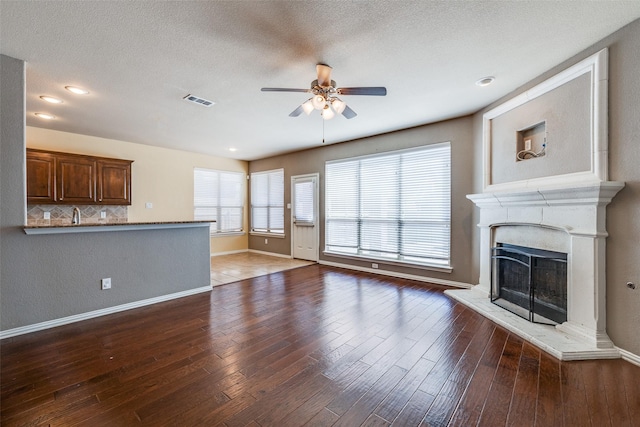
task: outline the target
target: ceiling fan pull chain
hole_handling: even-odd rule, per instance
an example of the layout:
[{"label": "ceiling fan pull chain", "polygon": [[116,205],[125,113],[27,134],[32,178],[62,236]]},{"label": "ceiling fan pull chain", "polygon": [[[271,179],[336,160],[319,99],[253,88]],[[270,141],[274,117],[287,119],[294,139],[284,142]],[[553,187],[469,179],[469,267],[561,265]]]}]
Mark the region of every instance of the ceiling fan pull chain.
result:
[{"label": "ceiling fan pull chain", "polygon": [[322,120],[322,127],[323,135],[322,142],[324,145],[325,141],[325,120]]}]

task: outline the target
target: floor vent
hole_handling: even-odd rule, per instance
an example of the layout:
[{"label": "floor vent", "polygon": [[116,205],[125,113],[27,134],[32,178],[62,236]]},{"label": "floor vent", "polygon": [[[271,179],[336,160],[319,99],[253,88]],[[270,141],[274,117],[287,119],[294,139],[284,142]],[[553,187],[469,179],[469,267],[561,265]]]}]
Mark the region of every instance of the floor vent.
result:
[{"label": "floor vent", "polygon": [[183,98],[185,100],[205,107],[209,107],[215,104],[213,101],[211,101],[189,94]]}]

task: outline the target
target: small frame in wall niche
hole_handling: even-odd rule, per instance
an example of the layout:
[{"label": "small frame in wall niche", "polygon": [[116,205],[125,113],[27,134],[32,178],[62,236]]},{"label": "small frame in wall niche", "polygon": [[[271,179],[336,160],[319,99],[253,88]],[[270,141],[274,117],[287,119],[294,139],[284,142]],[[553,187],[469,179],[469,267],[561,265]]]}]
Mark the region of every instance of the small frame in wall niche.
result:
[{"label": "small frame in wall niche", "polygon": [[516,161],[521,161],[543,157],[546,153],[547,143],[547,128],[546,121],[543,121],[516,131]]},{"label": "small frame in wall niche", "polygon": [[[490,110],[483,115],[483,192],[489,192],[564,186],[588,182],[608,182],[608,49],[605,48],[537,85]],[[544,161],[530,161],[528,156],[517,156],[521,151],[544,152]],[[548,151],[550,141],[553,149],[552,157]],[[531,141],[531,150],[527,150],[527,140]]]}]

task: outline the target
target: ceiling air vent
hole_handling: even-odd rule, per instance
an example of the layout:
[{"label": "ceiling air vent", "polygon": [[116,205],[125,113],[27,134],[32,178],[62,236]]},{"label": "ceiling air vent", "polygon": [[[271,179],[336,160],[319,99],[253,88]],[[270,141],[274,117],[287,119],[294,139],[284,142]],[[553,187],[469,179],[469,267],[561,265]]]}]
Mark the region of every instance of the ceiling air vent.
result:
[{"label": "ceiling air vent", "polygon": [[214,102],[189,94],[183,98],[184,100],[206,107],[210,107],[210,106],[215,104]]}]

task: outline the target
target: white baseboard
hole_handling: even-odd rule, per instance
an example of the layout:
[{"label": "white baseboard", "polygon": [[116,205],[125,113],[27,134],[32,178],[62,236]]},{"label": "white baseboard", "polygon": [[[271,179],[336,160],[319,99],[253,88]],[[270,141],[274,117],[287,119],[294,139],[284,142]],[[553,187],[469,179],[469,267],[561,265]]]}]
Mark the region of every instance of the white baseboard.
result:
[{"label": "white baseboard", "polygon": [[619,348],[618,349],[619,351],[622,359],[627,361],[638,366],[640,366],[640,355],[637,355],[626,350]]},{"label": "white baseboard", "polygon": [[211,291],[212,286],[205,286],[188,290],[129,303],[88,312],[34,324],[6,330],[0,331],[0,340],[3,339],[34,332],[52,328],[89,319],[119,312],[141,307],[171,300],[201,293]]},{"label": "white baseboard", "polygon": [[236,254],[241,253],[245,253],[249,251],[248,249],[240,249],[242,250],[238,250],[222,252],[211,253],[210,256],[212,257],[226,255]]},{"label": "white baseboard", "polygon": [[253,253],[265,255],[272,256],[289,259],[292,259],[292,256],[283,254],[269,252],[251,249],[249,249],[248,252]]},{"label": "white baseboard", "polygon": [[434,278],[391,271],[357,266],[321,260],[320,259],[319,264],[348,269],[382,275],[419,281],[434,284],[466,289],[470,289],[473,285],[466,283]]}]

